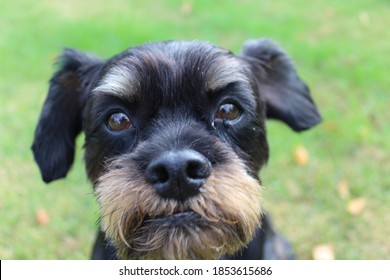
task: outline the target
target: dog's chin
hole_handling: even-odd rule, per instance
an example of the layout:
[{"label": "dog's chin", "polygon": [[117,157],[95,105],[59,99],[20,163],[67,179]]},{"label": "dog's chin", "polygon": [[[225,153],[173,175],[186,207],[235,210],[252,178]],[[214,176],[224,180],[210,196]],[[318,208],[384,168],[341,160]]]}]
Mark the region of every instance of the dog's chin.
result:
[{"label": "dog's chin", "polygon": [[218,259],[227,254],[232,254],[246,246],[249,238],[248,237],[238,223],[232,223],[221,221],[209,221],[193,211],[184,211],[165,216],[158,216],[154,217],[146,216],[139,229],[126,238],[126,242],[120,242],[116,244],[118,257],[122,259]]}]

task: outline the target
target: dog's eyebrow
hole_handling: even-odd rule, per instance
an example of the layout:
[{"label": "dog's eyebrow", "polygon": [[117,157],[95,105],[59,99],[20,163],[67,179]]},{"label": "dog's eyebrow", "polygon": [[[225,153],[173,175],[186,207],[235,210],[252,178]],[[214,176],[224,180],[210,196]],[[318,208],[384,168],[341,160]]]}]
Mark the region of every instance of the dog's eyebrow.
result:
[{"label": "dog's eyebrow", "polygon": [[106,93],[120,97],[124,97],[132,99],[136,97],[136,90],[137,86],[136,83],[137,79],[132,75],[133,71],[127,67],[123,65],[117,65],[108,70],[108,71],[103,77],[103,78],[98,85],[93,91],[93,94]]},{"label": "dog's eyebrow", "polygon": [[224,88],[231,84],[240,83],[249,84],[249,79],[245,72],[243,67],[238,60],[233,57],[223,57],[216,60],[207,72],[209,79],[207,83],[207,86],[210,92],[214,92]]}]

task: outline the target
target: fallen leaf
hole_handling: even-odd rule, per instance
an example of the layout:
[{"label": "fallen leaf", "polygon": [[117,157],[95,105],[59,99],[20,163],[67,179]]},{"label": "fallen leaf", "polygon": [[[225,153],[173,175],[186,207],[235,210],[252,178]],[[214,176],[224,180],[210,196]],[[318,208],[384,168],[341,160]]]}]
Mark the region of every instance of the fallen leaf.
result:
[{"label": "fallen leaf", "polygon": [[328,121],[324,123],[322,127],[324,129],[327,131],[331,132],[335,131],[339,129],[339,124],[335,121]]},{"label": "fallen leaf", "polygon": [[361,11],[363,12],[360,12],[358,16],[359,22],[363,25],[367,26],[371,23],[371,19],[369,14],[365,11]]},{"label": "fallen leaf", "polygon": [[308,164],[309,160],[309,154],[306,148],[302,146],[297,146],[294,151],[294,159],[297,164],[301,166],[304,166]]},{"label": "fallen leaf", "polygon": [[321,244],[316,246],[315,246],[312,251],[314,261],[315,260],[334,260],[335,258],[334,248],[333,244]]},{"label": "fallen leaf", "polygon": [[187,16],[191,14],[193,9],[192,6],[193,5],[189,2],[185,1],[186,2],[183,2],[180,8],[180,11],[182,15]]},{"label": "fallen leaf", "polygon": [[49,222],[49,217],[47,211],[44,209],[39,209],[36,213],[36,220],[37,224],[42,225],[48,224]]},{"label": "fallen leaf", "polygon": [[357,199],[353,199],[348,203],[347,208],[347,210],[350,214],[355,216],[360,215],[363,211],[367,204],[367,200],[364,198],[355,198]]},{"label": "fallen leaf", "polygon": [[344,179],[338,183],[338,190],[339,196],[343,199],[344,199],[348,198],[350,194],[349,191],[349,187],[348,182]]}]

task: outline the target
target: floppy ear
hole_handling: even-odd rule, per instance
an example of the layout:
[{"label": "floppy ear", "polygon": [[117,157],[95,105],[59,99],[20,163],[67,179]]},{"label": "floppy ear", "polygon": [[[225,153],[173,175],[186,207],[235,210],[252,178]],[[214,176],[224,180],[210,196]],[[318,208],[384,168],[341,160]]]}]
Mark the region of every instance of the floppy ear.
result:
[{"label": "floppy ear", "polygon": [[279,47],[275,43],[268,39],[249,40],[243,46],[241,58],[247,62],[256,85],[261,99],[265,102],[267,118],[280,120],[284,122],[296,131],[302,131],[310,128],[317,124],[322,120],[318,110],[311,97],[309,89],[305,83],[299,78],[293,65],[291,58]]},{"label": "floppy ear", "polygon": [[39,166],[43,180],[48,183],[56,179],[65,177],[73,162],[75,150],[75,142],[76,136],[82,131],[82,116],[88,93],[93,83],[97,78],[102,67],[103,63],[100,59],[71,49],[66,49],[58,59],[59,69],[51,78],[48,94],[44,103],[36,129],[32,148],[35,160]]}]

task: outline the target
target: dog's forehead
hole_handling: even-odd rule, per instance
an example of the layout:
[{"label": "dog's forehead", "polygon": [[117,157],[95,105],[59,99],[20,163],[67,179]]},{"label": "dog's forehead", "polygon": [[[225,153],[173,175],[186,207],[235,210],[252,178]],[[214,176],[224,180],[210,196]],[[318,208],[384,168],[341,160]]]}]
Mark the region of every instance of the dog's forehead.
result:
[{"label": "dog's forehead", "polygon": [[249,84],[248,78],[243,65],[237,57],[230,52],[226,50],[205,42],[170,41],[170,42],[151,43],[127,50],[108,62],[105,73],[95,89],[94,94],[104,93],[115,95],[130,97],[137,94],[141,88],[164,84],[165,87],[175,87],[184,83],[203,87],[207,91],[214,91],[231,83],[239,82]]}]

